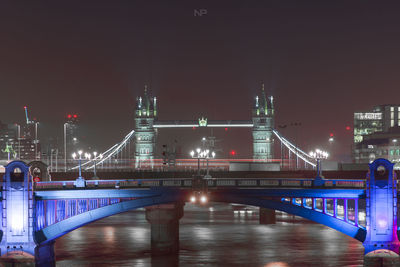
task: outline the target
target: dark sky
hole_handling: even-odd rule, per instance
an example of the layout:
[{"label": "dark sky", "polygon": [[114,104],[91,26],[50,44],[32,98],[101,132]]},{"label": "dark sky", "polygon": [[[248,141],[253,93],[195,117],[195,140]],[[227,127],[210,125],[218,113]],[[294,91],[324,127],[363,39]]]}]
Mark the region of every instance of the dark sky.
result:
[{"label": "dark sky", "polygon": [[[352,123],[354,111],[367,110],[378,104],[399,103],[400,61],[400,4],[384,1],[244,1],[233,1],[1,1],[0,6],[0,83],[1,93],[0,120],[7,123],[22,122],[24,118],[23,105],[29,105],[31,117],[37,117],[41,124],[42,133],[61,137],[63,119],[67,113],[78,113],[85,128],[88,142],[101,150],[117,142],[133,128],[133,110],[136,96],[142,93],[144,84],[148,84],[159,101],[160,120],[183,119],[197,119],[201,114],[211,119],[250,119],[253,100],[263,80],[269,95],[273,94],[276,101],[276,125],[302,122],[301,127],[288,127],[282,131],[287,136],[298,141],[306,150],[319,146],[331,150],[338,158],[349,158],[352,133],[344,129]],[[251,154],[251,136],[249,131],[233,131],[216,133],[225,152],[234,147],[243,157]],[[186,153],[206,130],[200,133],[167,130],[159,133],[159,143],[181,140],[182,151]],[[332,131],[336,136],[335,146],[329,148],[327,140]],[[207,9],[207,15],[194,16],[194,9]]]}]

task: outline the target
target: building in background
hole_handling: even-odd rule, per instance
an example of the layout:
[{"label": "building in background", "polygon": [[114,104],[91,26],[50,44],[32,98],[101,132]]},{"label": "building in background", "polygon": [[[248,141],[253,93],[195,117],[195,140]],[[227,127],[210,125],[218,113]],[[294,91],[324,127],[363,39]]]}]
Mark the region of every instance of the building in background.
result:
[{"label": "building in background", "polygon": [[39,123],[36,119],[30,120],[28,116],[28,110],[26,106],[24,107],[25,113],[25,124],[21,125],[17,124],[5,124],[0,122],[0,160],[10,160],[15,159],[22,160],[28,162],[41,159],[41,149],[38,134]]},{"label": "building in background", "polygon": [[37,140],[35,139],[21,134],[21,126],[17,124],[5,124],[0,122],[0,160],[10,160],[15,159],[27,161],[27,162],[40,159],[40,146],[39,142],[34,142]]},{"label": "building in background", "polygon": [[19,126],[18,133],[18,149],[19,159],[24,160],[32,161],[33,160],[41,160],[41,149],[39,140],[38,135],[38,129],[39,123],[36,119],[30,120],[28,114],[28,110],[27,106],[24,107],[25,113],[26,124],[22,126],[22,132]]},{"label": "building in background", "polygon": [[13,125],[2,123],[0,120],[0,160],[16,159],[18,157],[17,152],[18,148],[18,137],[17,139],[18,133],[19,125]]},{"label": "building in background", "polygon": [[76,152],[80,149],[82,149],[81,144],[81,139],[79,135],[79,118],[77,114],[69,114],[66,116],[66,120],[64,124],[64,131],[63,135],[64,139],[64,146],[63,150],[64,152],[64,156],[65,166],[67,166],[67,162],[72,159],[72,153]]},{"label": "building in background", "polygon": [[400,105],[381,105],[373,108],[372,112],[360,112],[354,113],[354,132],[353,155],[353,161],[356,163],[369,163],[378,158],[385,158],[393,162],[400,162]]}]

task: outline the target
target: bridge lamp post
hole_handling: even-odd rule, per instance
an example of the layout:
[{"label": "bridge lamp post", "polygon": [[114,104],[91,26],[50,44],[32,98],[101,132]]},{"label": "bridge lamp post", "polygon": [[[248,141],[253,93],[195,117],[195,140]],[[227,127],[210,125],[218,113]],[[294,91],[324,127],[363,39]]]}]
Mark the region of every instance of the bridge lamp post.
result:
[{"label": "bridge lamp post", "polygon": [[197,147],[196,152],[192,150],[190,153],[191,157],[198,160],[198,175],[200,175],[200,159],[206,159],[207,164],[207,168],[206,177],[210,176],[209,175],[209,161],[208,161],[210,157],[214,158],[215,156],[215,152],[211,152],[207,149],[205,150],[201,150],[199,147],[198,149]]},{"label": "bridge lamp post", "polygon": [[[79,149],[78,154],[74,153],[73,152],[72,156],[74,160],[78,160],[79,164],[79,175],[75,183],[76,187],[85,187],[85,181],[83,177],[82,176],[82,166],[81,164],[83,151]],[[88,154],[86,153],[85,152],[86,159]]]},{"label": "bridge lamp post", "polygon": [[67,149],[66,134],[66,130],[68,123],[64,123],[64,171],[67,172]]},{"label": "bridge lamp post", "polygon": [[198,160],[198,170],[197,172],[199,176],[200,174],[200,159],[202,158],[201,156],[202,152],[200,148],[197,148],[196,150],[197,154],[195,156],[195,151],[192,150],[190,153],[191,157]]},{"label": "bridge lamp post", "polygon": [[97,166],[97,160],[101,160],[103,157],[102,153],[101,155],[100,153],[99,156],[97,152],[93,152],[94,170],[94,177],[92,178],[98,178],[97,175],[97,169],[96,164]]},{"label": "bridge lamp post", "polygon": [[210,158],[215,158],[216,153],[213,151],[212,151],[210,156],[208,152],[207,155],[207,159],[206,157],[207,163],[207,169],[206,176],[204,177],[208,178],[212,178],[211,177],[209,174],[209,158],[212,157]]},{"label": "bridge lamp post", "polygon": [[321,160],[326,159],[328,158],[329,154],[325,151],[319,150],[321,149],[317,149],[314,151],[312,151],[308,154],[317,161],[317,175],[316,179],[322,179],[321,161]]},{"label": "bridge lamp post", "polygon": [[81,164],[82,156],[83,152],[80,150],[77,152],[79,153],[75,153],[75,151],[72,155],[72,156],[74,160],[78,160],[79,164],[79,174],[78,178],[82,178],[81,171]]}]

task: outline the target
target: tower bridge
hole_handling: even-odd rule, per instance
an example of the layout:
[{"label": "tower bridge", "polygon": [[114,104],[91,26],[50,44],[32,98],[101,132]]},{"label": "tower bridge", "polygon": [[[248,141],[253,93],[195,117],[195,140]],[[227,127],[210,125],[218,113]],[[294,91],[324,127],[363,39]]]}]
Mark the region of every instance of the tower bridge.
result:
[{"label": "tower bridge", "polygon": [[[252,159],[245,159],[247,163],[250,161],[258,163],[266,163],[279,161],[283,167],[285,160],[282,159],[287,156],[289,165],[291,160],[296,160],[296,169],[300,166],[299,162],[304,163],[304,168],[309,166],[315,167],[317,162],[313,158],[280,134],[274,127],[274,101],[272,96],[267,97],[264,89],[264,85],[262,85],[260,96],[256,96],[252,107],[251,120],[209,120],[208,118],[202,117],[195,120],[158,120],[158,98],[150,96],[146,85],[143,96],[137,96],[134,121],[134,129],[125,136],[119,143],[115,144],[101,154],[101,159],[91,159],[81,164],[85,170],[93,169],[97,162],[99,168],[112,168],[159,169],[163,166],[163,162],[156,158],[155,154],[157,136],[162,129],[177,128],[250,128],[252,132]],[[131,167],[131,158],[126,159],[126,151],[130,149],[130,144],[134,144],[134,162]],[[218,163],[214,164],[225,170],[229,165],[229,161],[217,158]],[[274,146],[275,142],[279,142],[281,146],[280,154],[281,159],[277,160],[274,151]],[[176,159],[177,163],[179,161],[183,168],[190,167],[191,163],[184,159]],[[79,168],[76,165],[71,168],[64,167],[66,169],[73,170]]]},{"label": "tower bridge", "polygon": [[398,228],[397,211],[398,196],[397,179],[393,170],[393,164],[384,159],[378,159],[371,163],[365,180],[297,178],[229,178],[207,179],[201,176],[182,178],[98,180],[78,180],[34,182],[29,167],[20,161],[11,162],[6,167],[1,194],[0,253],[3,261],[16,255],[33,257],[37,266],[55,266],[54,242],[60,237],[71,231],[94,221],[119,213],[139,208],[146,208],[146,219],[151,225],[151,247],[154,254],[178,253],[179,249],[179,220],[183,215],[185,202],[207,199],[212,202],[235,203],[260,207],[260,222],[274,222],[275,209],[300,216],[335,229],[359,241],[364,245],[366,257],[388,255],[398,263],[400,242],[397,233]]},{"label": "tower bridge", "polygon": [[135,153],[136,167],[139,167],[141,161],[147,161],[155,159],[156,135],[155,129],[172,128],[194,128],[203,127],[212,128],[216,127],[222,128],[229,127],[252,128],[253,146],[253,159],[262,160],[274,159],[273,143],[274,115],[274,104],[272,96],[267,97],[264,88],[262,84],[261,92],[261,96],[256,96],[252,112],[252,121],[237,121],[233,120],[223,121],[210,121],[206,118],[202,117],[197,120],[189,121],[178,120],[170,121],[158,121],[157,98],[149,95],[146,86],[143,97],[138,97],[137,100],[135,114],[135,130],[136,134],[135,143]]}]

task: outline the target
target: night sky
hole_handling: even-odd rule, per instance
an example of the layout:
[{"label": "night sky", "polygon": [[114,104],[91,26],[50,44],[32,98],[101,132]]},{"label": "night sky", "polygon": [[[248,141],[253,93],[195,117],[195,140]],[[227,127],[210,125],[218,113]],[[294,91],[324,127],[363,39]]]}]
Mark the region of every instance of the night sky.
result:
[{"label": "night sky", "polygon": [[[395,103],[399,105],[400,59],[400,3],[379,1],[238,1],[21,1],[1,1],[0,6],[0,83],[1,93],[0,120],[7,123],[24,122],[24,105],[29,106],[30,116],[40,120],[43,143],[48,135],[61,138],[63,118],[69,113],[79,113],[85,134],[86,142],[100,151],[121,140],[133,127],[133,115],[136,96],[142,94],[144,84],[149,84],[152,92],[159,100],[159,120],[197,119],[201,114],[212,120],[249,120],[254,98],[264,80],[268,94],[274,95],[276,103],[276,125],[290,125],[281,131],[308,151],[319,146],[332,152],[334,158],[349,160],[353,133],[344,128],[353,124],[353,112],[371,109],[374,105]],[[225,153],[233,148],[243,157],[251,156],[251,137],[250,130],[214,131]],[[177,139],[183,155],[193,148],[201,136],[209,134],[209,129],[196,130],[163,130],[159,131],[158,144],[169,143]],[[206,9],[207,15],[194,16],[194,9]],[[328,146],[328,139],[331,132],[335,134],[335,144]],[[289,126],[295,122],[301,122],[301,126]]]}]

